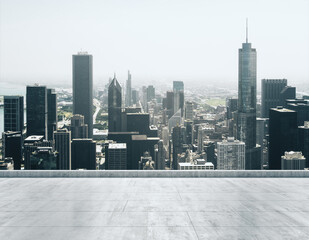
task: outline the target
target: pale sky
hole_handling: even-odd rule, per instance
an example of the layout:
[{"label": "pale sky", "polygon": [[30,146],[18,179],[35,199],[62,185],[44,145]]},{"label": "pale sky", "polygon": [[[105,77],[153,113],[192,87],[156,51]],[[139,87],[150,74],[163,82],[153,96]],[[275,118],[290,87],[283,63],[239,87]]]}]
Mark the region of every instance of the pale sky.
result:
[{"label": "pale sky", "polygon": [[309,81],[309,0],[150,0],[53,0],[0,0],[0,82],[23,82],[27,84],[39,83],[48,85],[57,84],[70,85],[72,81],[72,55],[83,49],[93,55],[95,83],[102,82],[102,86],[115,71],[121,82],[126,80],[127,69],[131,71],[133,85],[166,81],[183,80],[186,84],[202,82],[204,84],[215,82],[237,83],[238,73],[238,49],[245,40],[245,20],[249,18],[249,41],[257,51],[257,61],[258,85],[261,78],[287,78],[290,84]]}]

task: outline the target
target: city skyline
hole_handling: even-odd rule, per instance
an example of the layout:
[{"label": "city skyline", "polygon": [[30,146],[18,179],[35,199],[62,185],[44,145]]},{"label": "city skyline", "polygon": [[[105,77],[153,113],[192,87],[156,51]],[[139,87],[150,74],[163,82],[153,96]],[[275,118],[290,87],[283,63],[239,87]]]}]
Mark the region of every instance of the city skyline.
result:
[{"label": "city skyline", "polygon": [[[127,3],[118,1],[90,4],[78,0],[74,6],[74,11],[70,11],[70,1],[66,1],[61,7],[53,3],[39,4],[35,1],[27,1],[27,4],[19,1],[2,1],[0,30],[2,37],[0,45],[0,77],[2,82],[24,82],[28,84],[53,82],[71,86],[71,73],[68,69],[71,64],[70,56],[80,50],[87,51],[94,56],[94,84],[105,81],[115,72],[122,83],[126,80],[128,68],[133,72],[135,85],[145,81],[157,83],[165,81],[181,80],[185,82],[196,82],[211,83],[218,82],[237,83],[237,49],[245,39],[245,19],[249,18],[249,41],[254,42],[254,46],[259,49],[257,79],[268,78],[285,78],[294,83],[305,82],[309,77],[309,71],[307,67],[309,63],[309,23],[309,2],[302,0],[292,1],[259,1],[247,3],[247,1],[221,1],[211,4],[199,1],[190,4],[183,1],[173,2],[167,5],[159,1],[144,4],[138,1]],[[114,13],[121,14],[121,18],[113,17]],[[26,37],[24,41],[19,40],[21,35]],[[11,11],[17,12],[12,19]],[[84,18],[80,18],[80,13],[84,13]],[[220,71],[224,65],[225,71]],[[218,15],[218,11],[223,13]]]}]

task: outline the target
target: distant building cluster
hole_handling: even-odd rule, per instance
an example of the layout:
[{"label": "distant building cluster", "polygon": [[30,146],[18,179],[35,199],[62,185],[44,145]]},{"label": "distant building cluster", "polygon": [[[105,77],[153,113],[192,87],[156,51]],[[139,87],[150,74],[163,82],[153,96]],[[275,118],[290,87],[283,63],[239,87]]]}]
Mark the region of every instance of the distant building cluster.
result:
[{"label": "distant building cluster", "polygon": [[[26,87],[26,102],[23,96],[4,96],[3,101],[4,114],[2,140],[2,157],[0,168],[10,170],[145,170],[259,170],[263,169],[282,170],[301,170],[309,168],[309,97],[296,98],[296,88],[288,85],[287,79],[261,79],[261,102],[257,101],[257,52],[247,40],[238,51],[238,95],[226,97],[225,106],[221,105],[212,106],[195,94],[187,94],[183,81],[174,81],[170,88],[163,90],[152,85],[133,88],[134,82],[130,70],[125,83],[119,82],[115,74],[103,88],[93,89],[93,56],[84,51],[72,56],[72,94],[60,94],[45,86],[35,85]],[[26,117],[24,120],[24,109],[26,109]]]}]

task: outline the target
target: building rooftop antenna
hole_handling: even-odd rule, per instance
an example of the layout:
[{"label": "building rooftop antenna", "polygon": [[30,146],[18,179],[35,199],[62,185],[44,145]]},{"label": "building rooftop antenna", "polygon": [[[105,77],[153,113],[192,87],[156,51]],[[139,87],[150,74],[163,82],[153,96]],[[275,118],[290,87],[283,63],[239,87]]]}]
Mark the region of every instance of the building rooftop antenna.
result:
[{"label": "building rooftop antenna", "polygon": [[246,43],[248,43],[248,18],[246,18]]}]

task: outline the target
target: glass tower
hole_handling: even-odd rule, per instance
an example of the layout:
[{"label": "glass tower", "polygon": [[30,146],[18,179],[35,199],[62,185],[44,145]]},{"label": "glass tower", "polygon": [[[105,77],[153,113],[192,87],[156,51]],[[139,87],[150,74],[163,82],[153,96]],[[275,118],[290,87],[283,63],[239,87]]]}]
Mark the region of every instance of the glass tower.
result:
[{"label": "glass tower", "polygon": [[90,55],[86,52],[79,52],[77,55],[73,55],[73,114],[79,114],[84,116],[84,120],[88,127],[88,137],[92,139],[93,133],[93,72],[92,55]]}]

